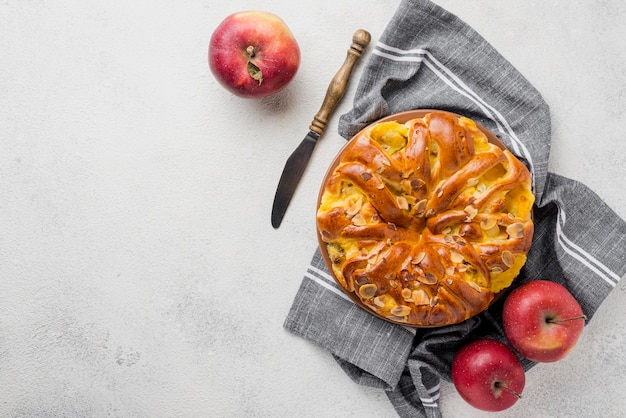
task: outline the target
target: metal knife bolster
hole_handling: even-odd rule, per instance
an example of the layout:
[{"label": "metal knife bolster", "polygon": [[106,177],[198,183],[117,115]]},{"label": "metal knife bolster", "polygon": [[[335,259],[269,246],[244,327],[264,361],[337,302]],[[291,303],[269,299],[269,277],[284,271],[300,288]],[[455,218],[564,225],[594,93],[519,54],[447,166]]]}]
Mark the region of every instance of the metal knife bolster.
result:
[{"label": "metal knife bolster", "polygon": [[288,159],[281,175],[274,200],[271,217],[272,226],[277,229],[283,218],[288,206],[311,156],[317,142],[320,136],[317,132],[309,131],[305,137]]}]

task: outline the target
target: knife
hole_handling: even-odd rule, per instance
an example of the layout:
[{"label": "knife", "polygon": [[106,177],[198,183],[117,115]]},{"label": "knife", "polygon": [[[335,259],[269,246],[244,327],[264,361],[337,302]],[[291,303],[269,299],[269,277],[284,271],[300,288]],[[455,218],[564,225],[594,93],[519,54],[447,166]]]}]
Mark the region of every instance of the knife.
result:
[{"label": "knife", "polygon": [[283,170],[276,192],[272,208],[271,221],[273,227],[278,229],[283,219],[288,206],[307,165],[317,142],[324,132],[330,115],[344,94],[348,80],[354,66],[371,40],[371,35],[367,31],[359,29],[354,34],[345,60],[331,81],[320,109],[309,127],[309,131],[303,140],[288,159]]}]

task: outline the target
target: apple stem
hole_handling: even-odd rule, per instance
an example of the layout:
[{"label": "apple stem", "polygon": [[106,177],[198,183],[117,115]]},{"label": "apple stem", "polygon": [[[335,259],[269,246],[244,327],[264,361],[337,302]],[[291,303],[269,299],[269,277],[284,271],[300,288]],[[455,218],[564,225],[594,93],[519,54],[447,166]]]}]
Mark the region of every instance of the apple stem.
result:
[{"label": "apple stem", "polygon": [[500,382],[495,382],[495,387],[502,389],[512,394],[518,398],[519,399],[523,398],[522,397],[522,395],[505,385]]},{"label": "apple stem", "polygon": [[251,45],[246,48],[246,53],[248,54],[249,58],[253,58],[255,55],[255,50],[254,46]]},{"label": "apple stem", "polygon": [[583,313],[583,315],[575,317],[562,319],[548,319],[547,322],[550,323],[556,323],[567,322],[577,320],[587,320],[586,314],[585,316]]}]

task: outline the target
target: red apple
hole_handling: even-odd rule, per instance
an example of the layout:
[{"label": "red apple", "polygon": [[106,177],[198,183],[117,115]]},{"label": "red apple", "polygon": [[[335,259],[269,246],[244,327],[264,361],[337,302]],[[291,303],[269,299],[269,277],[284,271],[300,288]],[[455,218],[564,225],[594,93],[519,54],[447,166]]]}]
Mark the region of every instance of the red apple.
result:
[{"label": "red apple", "polygon": [[214,31],[210,40],[208,56],[210,69],[218,81],[229,91],[241,97],[252,98],[265,97],[282,89],[293,79],[299,67],[300,61],[300,49],[292,33],[283,20],[274,14],[260,11],[246,11],[229,15]]},{"label": "red apple", "polygon": [[583,330],[586,318],[579,303],[565,287],[555,282],[544,280],[535,280],[527,283],[512,291],[505,301],[503,307],[503,326],[506,338],[510,343],[523,357],[536,362],[553,362],[562,359],[573,349]]},{"label": "red apple", "polygon": [[464,346],[454,356],[452,367],[452,379],[456,389],[462,398],[475,408],[492,412],[505,410],[515,404],[520,398],[525,385],[525,373],[519,360],[510,348],[502,342],[489,339],[479,339]]}]

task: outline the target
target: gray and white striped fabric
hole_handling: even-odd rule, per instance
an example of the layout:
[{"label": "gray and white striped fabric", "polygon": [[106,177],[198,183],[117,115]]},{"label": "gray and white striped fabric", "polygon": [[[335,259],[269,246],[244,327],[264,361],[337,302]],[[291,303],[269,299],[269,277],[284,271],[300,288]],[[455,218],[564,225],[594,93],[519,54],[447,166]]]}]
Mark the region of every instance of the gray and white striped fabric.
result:
[{"label": "gray and white striped fabric", "polygon": [[[428,0],[403,0],[369,57],[358,86],[352,110],[340,118],[339,133],[347,139],[372,122],[386,115],[413,109],[443,109],[470,117],[494,132],[531,170],[536,203],[534,210],[535,234],[527,262],[514,287],[535,279],[549,279],[564,284],[579,301],[589,319],[626,272],[626,224],[592,191],[580,183],[549,172],[550,130],[549,108],[535,88],[479,34],[457,17]],[[488,310],[458,325],[432,329],[413,329],[388,323],[365,312],[348,299],[336,285],[318,250],[311,261],[284,325],[286,329],[327,349],[351,378],[358,383],[384,389],[400,417],[439,417],[439,379],[449,380],[452,358],[457,349],[472,339],[485,336],[505,342],[501,326],[502,298]],[[523,359],[525,369],[532,367],[533,363]]]}]

